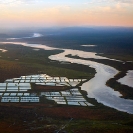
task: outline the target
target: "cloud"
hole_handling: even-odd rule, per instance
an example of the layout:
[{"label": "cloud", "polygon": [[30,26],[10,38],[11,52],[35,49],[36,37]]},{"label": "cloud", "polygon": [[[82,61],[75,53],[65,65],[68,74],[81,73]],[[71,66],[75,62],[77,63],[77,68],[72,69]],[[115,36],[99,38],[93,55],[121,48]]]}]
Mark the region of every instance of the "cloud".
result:
[{"label": "cloud", "polygon": [[102,3],[107,4],[118,3],[129,4],[133,4],[133,0],[91,0],[89,1],[84,3],[85,5],[92,4],[97,4],[95,5],[100,4],[104,4]]},{"label": "cloud", "polygon": [[128,4],[133,3],[133,0],[113,0],[116,2],[127,3]]},{"label": "cloud", "polygon": [[0,17],[0,25],[16,25],[14,26],[21,25],[34,25],[49,25],[47,26],[56,25],[91,25],[129,25],[133,26],[133,13],[132,4],[128,4],[130,3],[128,2],[133,3],[132,0],[81,0],[83,1],[75,0],[51,0],[47,1],[43,0],[0,0],[0,10],[1,8]]},{"label": "cloud", "polygon": [[13,4],[33,4],[44,1],[42,0],[0,0],[0,5],[4,5]]},{"label": "cloud", "polygon": [[9,0],[11,1],[7,0],[2,1],[4,0],[0,0],[0,4],[8,4],[13,3],[18,1],[16,0]]}]

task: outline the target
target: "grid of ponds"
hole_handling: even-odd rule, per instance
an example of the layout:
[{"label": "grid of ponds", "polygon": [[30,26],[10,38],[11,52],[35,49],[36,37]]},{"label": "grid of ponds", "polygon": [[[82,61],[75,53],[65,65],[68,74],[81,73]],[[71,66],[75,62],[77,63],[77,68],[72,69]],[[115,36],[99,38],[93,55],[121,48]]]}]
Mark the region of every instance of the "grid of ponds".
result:
[{"label": "grid of ponds", "polygon": [[46,98],[50,100],[55,100],[53,101],[57,102],[57,104],[65,104],[72,105],[87,106],[93,106],[93,105],[86,101],[86,100],[79,91],[78,88],[73,88],[75,89],[65,90],[67,91],[53,92],[41,92],[41,96],[45,96]]},{"label": "grid of ponds", "polygon": [[51,77],[45,74],[40,74],[42,75],[37,75],[23,76],[19,77],[21,78],[8,79],[4,82],[9,83],[35,83],[41,85],[57,86],[71,86],[73,87],[77,85],[82,81],[84,81],[87,79],[69,79],[65,77]]},{"label": "grid of ponds", "polygon": [[7,83],[0,83],[0,92],[15,92],[24,91],[22,92],[26,91],[25,92],[30,89],[31,89],[31,87],[30,83],[9,83],[5,82]]},{"label": "grid of ponds", "polygon": [[2,97],[1,102],[39,102],[39,97],[13,97],[7,96],[9,97]]},{"label": "grid of ponds", "polygon": [[[93,106],[93,105],[86,101],[87,100],[83,97],[78,88],[74,87],[74,86],[78,85],[81,81],[85,81],[87,79],[69,79],[65,77],[51,77],[45,74],[41,74],[39,75],[21,76],[20,78],[8,79],[4,82],[6,83],[0,83],[0,96],[1,102],[40,102],[40,97],[44,96],[46,98],[49,100],[53,100],[58,104],[76,105],[81,106]],[[73,85],[73,88],[68,90],[55,92],[45,92],[33,93],[26,92],[31,89],[31,83],[34,83],[38,85],[58,86],[67,86],[72,87]]]}]

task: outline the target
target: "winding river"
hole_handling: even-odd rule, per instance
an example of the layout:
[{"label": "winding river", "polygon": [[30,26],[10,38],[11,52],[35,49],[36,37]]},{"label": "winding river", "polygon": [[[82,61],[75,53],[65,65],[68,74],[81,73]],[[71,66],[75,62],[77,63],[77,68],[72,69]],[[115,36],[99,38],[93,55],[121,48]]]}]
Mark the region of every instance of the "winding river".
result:
[{"label": "winding river", "polygon": [[[49,56],[49,59],[59,61],[66,61],[71,63],[75,63],[84,65],[94,68],[96,71],[95,77],[83,84],[82,83],[81,89],[87,91],[89,99],[90,98],[95,98],[98,102],[110,107],[114,108],[118,110],[133,114],[133,100],[124,99],[120,97],[121,95],[119,92],[115,91],[111,88],[107,86],[106,85],[107,80],[114,77],[118,72],[115,68],[99,63],[92,61],[80,59],[75,59],[67,57],[65,56],[69,54],[70,54],[73,56],[77,55],[78,56],[83,58],[87,58],[102,59],[109,59],[109,58],[104,57],[100,56],[97,56],[96,53],[90,52],[86,52],[78,50],[66,49],[61,49],[59,48],[57,49],[64,50],[63,52],[58,54]],[[54,50],[58,48],[49,47],[45,45],[37,44],[31,44],[19,42],[2,42],[0,43],[8,44],[12,44],[21,45],[29,47],[38,48],[36,49]],[[111,60],[115,60],[113,59],[111,59]]]}]

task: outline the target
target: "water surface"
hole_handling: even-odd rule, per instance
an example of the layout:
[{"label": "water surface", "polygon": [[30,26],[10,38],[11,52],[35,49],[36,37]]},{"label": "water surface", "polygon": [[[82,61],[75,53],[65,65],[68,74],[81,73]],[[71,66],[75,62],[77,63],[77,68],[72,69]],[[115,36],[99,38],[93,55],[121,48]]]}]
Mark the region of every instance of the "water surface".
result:
[{"label": "water surface", "polygon": [[[133,114],[133,100],[131,100],[120,98],[121,94],[119,92],[115,91],[111,88],[107,86],[106,87],[106,83],[109,79],[114,77],[118,72],[115,68],[99,63],[92,61],[81,59],[76,59],[67,57],[65,56],[70,54],[74,56],[76,55],[83,58],[89,58],[100,59],[104,59],[115,60],[104,57],[95,55],[97,54],[96,53],[90,52],[86,52],[78,50],[66,49],[61,49],[59,50],[64,50],[64,52],[54,55],[49,56],[49,59],[53,60],[70,62],[71,63],[75,63],[85,65],[89,67],[91,67],[95,69],[97,73],[96,73],[94,78],[83,84],[82,83],[81,89],[87,91],[89,99],[90,98],[95,98],[98,102],[110,107],[114,108],[121,111],[127,112]],[[49,47],[44,45],[38,44],[32,44],[17,42],[4,42],[6,43],[4,44],[9,43],[26,46],[35,48],[39,48],[47,50],[54,50],[58,48]]]},{"label": "water surface", "polygon": [[130,70],[128,71],[126,76],[118,80],[118,82],[120,82],[122,84],[126,85],[130,87],[133,87],[133,70]]}]

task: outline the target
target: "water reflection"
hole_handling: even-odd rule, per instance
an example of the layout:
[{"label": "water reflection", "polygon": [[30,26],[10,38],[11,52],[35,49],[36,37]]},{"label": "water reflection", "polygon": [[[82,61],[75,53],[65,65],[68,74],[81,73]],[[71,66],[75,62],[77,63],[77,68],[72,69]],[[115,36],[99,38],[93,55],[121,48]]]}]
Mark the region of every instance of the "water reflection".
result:
[{"label": "water reflection", "polygon": [[[66,55],[73,53],[71,54],[79,56],[78,55],[78,53],[80,57],[85,58],[86,52],[82,51],[79,53],[79,51],[66,49],[64,52],[56,55],[52,55],[48,58],[52,59],[50,60],[66,61],[75,63],[80,64],[86,65],[90,67],[95,68],[95,69],[97,73],[96,73],[94,78],[85,83],[81,86],[81,89],[87,91],[88,95],[88,97],[93,98],[95,98],[98,102],[110,107],[133,114],[133,102],[132,100],[128,100],[126,99],[120,98],[121,94],[119,92],[115,91],[111,88],[107,86],[106,85],[107,80],[114,77],[118,72],[115,68],[95,62],[87,60],[79,59],[75,59],[66,57]],[[93,54],[91,57],[93,56],[95,58],[103,58]],[[90,54],[90,52],[87,53]],[[81,53],[82,52],[82,55]]]},{"label": "water reflection", "polygon": [[130,87],[133,87],[133,70],[130,70],[128,71],[126,76],[118,80],[118,82],[120,82],[122,84],[126,85]]},{"label": "water reflection", "polygon": [[[89,81],[85,83],[81,86],[82,90],[86,90],[88,94],[88,97],[94,98],[99,102],[107,106],[112,107],[116,109],[130,113],[132,113],[133,115],[133,100],[129,100],[121,98],[120,99],[121,94],[120,93],[115,91],[111,88],[106,86],[105,83],[106,85],[107,80],[114,77],[118,72],[115,68],[95,62],[87,60],[79,59],[75,59],[66,57],[66,55],[68,55],[70,54],[74,56],[76,55],[83,58],[89,58],[100,59],[104,59],[115,60],[104,57],[95,55],[97,54],[96,53],[90,52],[86,52],[78,50],[64,49],[59,49],[65,51],[61,53],[56,55],[51,55],[49,58],[52,60],[62,61],[67,62],[80,64],[85,65],[90,67],[95,68],[96,72],[97,72],[94,78]],[[39,48],[47,50],[53,50],[58,48],[54,48],[39,44],[32,44],[17,42],[4,42],[6,45],[6,43],[10,43],[20,45],[36,48]]]}]

